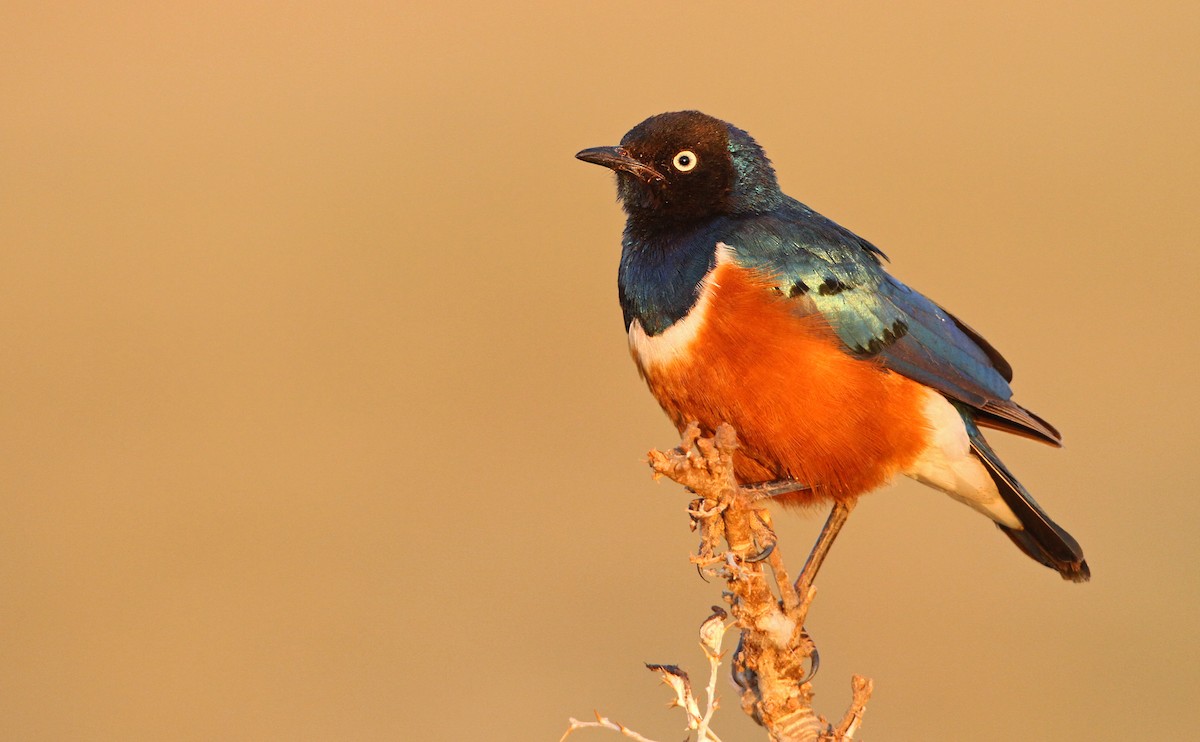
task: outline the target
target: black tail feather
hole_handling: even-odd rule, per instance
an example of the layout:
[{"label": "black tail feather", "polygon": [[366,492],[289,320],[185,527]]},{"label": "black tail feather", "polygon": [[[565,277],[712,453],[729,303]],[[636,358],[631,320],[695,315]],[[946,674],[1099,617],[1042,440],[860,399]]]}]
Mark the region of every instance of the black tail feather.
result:
[{"label": "black tail feather", "polygon": [[[1090,569],[1077,544],[1071,536],[1059,527],[1056,532],[1065,538],[1057,539],[1057,543],[1049,544],[1044,540],[1033,536],[1029,530],[1016,530],[997,523],[998,528],[1025,554],[1036,561],[1059,572],[1064,579],[1076,582],[1088,582],[1091,576]],[[1052,552],[1072,547],[1076,549],[1071,558],[1065,559]]]},{"label": "black tail feather", "polygon": [[1023,529],[1014,529],[1001,524],[996,524],[1024,553],[1036,561],[1057,571],[1064,579],[1083,583],[1090,579],[1090,570],[1078,542],[1047,515],[1033,498],[1007,469],[983,439],[976,429],[971,435],[973,452],[984,464],[1006,505],[1010,508],[1022,525]]}]

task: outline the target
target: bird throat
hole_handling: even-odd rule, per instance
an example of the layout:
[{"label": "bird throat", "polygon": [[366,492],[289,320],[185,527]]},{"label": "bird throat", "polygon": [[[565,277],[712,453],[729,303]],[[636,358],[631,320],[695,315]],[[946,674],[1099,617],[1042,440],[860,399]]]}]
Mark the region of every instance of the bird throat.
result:
[{"label": "bird throat", "polygon": [[636,320],[645,334],[651,337],[659,335],[688,314],[699,299],[701,283],[716,264],[717,245],[722,225],[713,222],[700,229],[651,235],[640,231],[632,223],[626,227],[618,279],[619,296],[626,329]]}]

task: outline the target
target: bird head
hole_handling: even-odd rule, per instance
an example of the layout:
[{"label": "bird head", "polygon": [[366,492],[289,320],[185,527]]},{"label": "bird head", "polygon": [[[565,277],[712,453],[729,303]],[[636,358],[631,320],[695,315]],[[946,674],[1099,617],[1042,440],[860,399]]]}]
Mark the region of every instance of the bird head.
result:
[{"label": "bird head", "polygon": [[610,168],[617,173],[619,199],[630,218],[669,225],[699,222],[719,216],[758,213],[776,208],[783,199],[770,163],[762,149],[747,133],[725,122],[697,111],[681,111],[652,116],[631,129],[616,146],[585,149],[576,155],[578,159]]}]

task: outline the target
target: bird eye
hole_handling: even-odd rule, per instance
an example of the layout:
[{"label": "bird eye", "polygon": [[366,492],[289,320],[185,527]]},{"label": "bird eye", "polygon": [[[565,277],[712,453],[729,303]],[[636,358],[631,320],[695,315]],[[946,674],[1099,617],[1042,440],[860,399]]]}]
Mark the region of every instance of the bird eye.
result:
[{"label": "bird eye", "polygon": [[673,159],[673,166],[681,172],[688,172],[696,167],[698,160],[694,152],[687,150],[683,150],[675,155]]}]

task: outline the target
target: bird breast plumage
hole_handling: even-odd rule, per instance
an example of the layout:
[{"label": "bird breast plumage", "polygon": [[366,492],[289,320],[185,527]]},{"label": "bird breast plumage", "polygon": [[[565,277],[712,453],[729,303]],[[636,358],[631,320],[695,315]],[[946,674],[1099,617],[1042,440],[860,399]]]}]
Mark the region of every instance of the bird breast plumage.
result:
[{"label": "bird breast plumage", "polygon": [[880,486],[915,463],[933,438],[924,409],[926,388],[877,364],[850,356],[821,314],[798,311],[797,303],[776,292],[767,278],[737,265],[732,248],[719,244],[715,265],[699,286],[698,298],[688,314],[657,335],[649,336],[635,319],[629,327],[630,353],[655,397],[679,429],[694,419],[709,431],[726,421],[737,429],[742,445],[738,460],[738,476],[744,483],[792,478],[814,487],[812,491],[787,497],[787,504],[804,505],[831,498],[851,498]]}]

